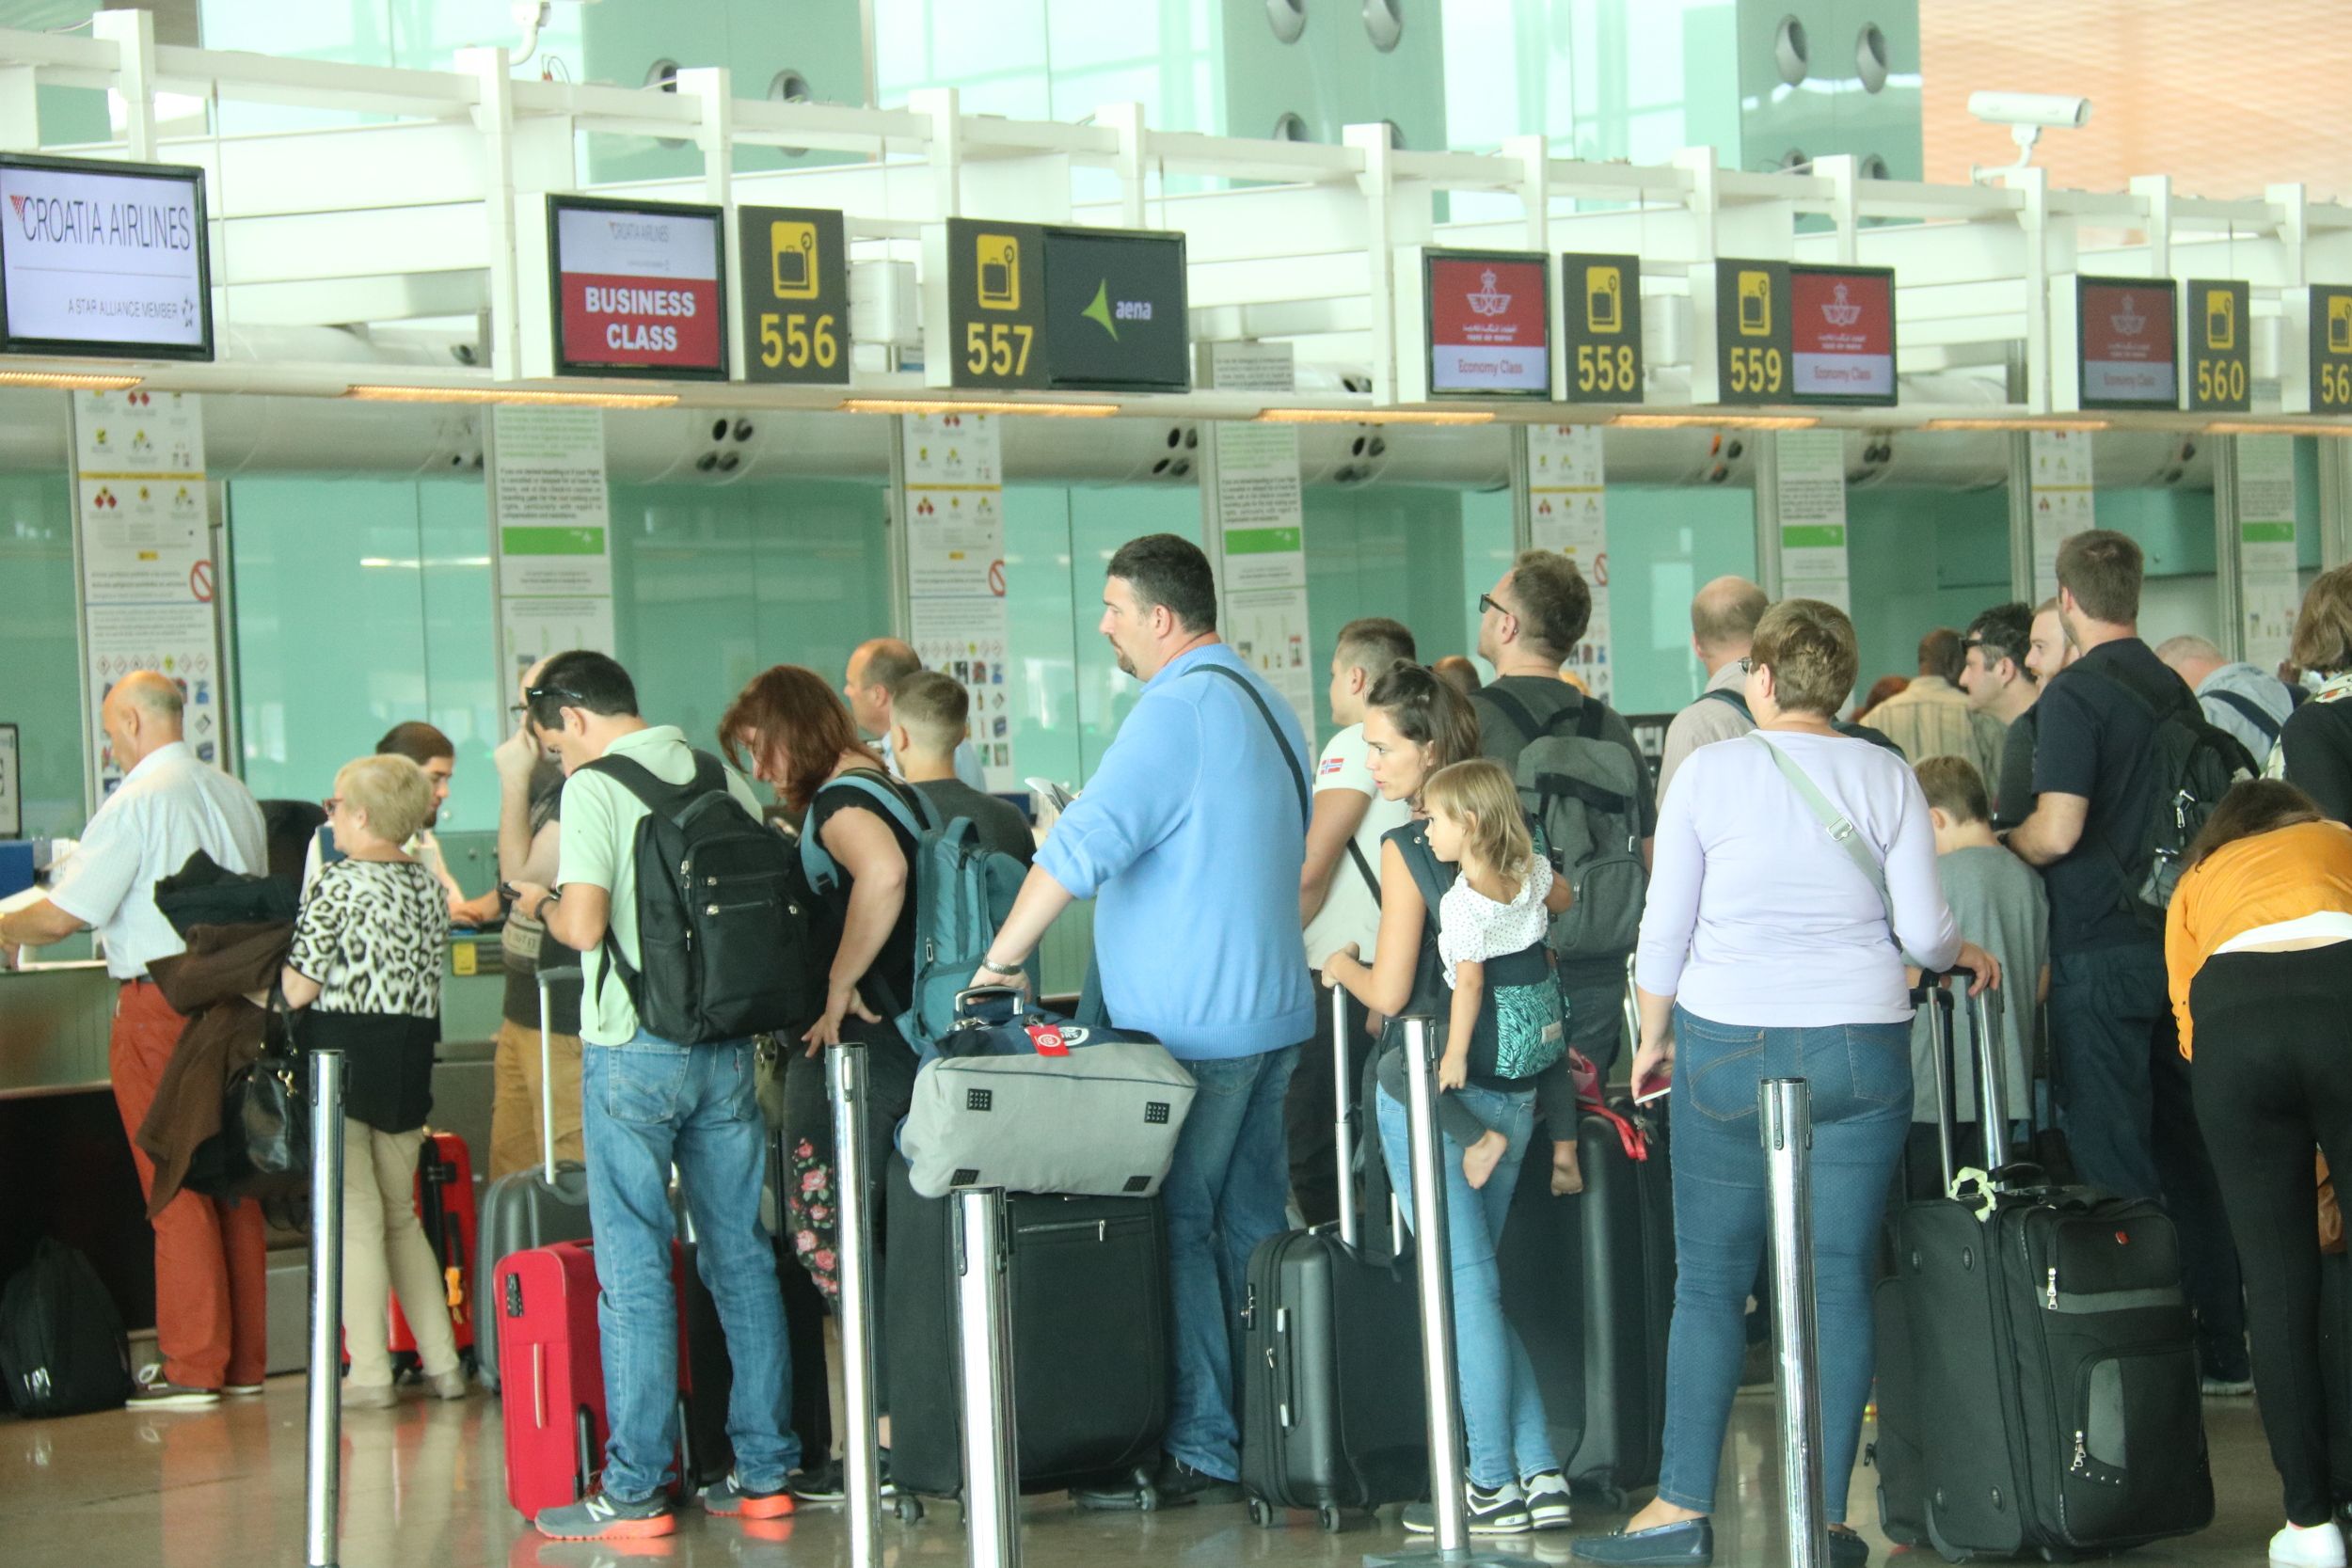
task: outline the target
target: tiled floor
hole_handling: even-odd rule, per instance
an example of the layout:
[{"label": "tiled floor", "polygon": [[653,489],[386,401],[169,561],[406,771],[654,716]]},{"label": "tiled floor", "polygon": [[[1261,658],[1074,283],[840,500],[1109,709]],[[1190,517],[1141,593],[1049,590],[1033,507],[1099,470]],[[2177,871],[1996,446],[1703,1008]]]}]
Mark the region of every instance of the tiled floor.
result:
[{"label": "tiled floor", "polygon": [[[265,1396],[204,1414],[114,1413],[50,1422],[0,1421],[0,1564],[8,1568],[247,1568],[304,1562],[302,1378],[275,1379]],[[390,1412],[353,1413],[344,1425],[342,1564],[347,1568],[622,1568],[634,1557],[659,1557],[677,1564],[830,1564],[847,1560],[839,1511],[816,1508],[767,1528],[690,1518],[675,1536],[630,1550],[540,1541],[508,1507],[502,1495],[497,1402],[480,1396],[456,1406],[412,1401]],[[1032,1499],[1025,1512],[1025,1558],[1030,1568],[1071,1568],[1105,1562],[1355,1566],[1365,1552],[1406,1544],[1393,1516],[1329,1537],[1301,1514],[1271,1532],[1252,1526],[1240,1507],[1191,1508],[1150,1515],[1078,1513],[1056,1497]],[[2133,1552],[2139,1564],[2259,1565],[2278,1519],[2278,1487],[2249,1401],[2208,1404],[2219,1509],[2216,1525],[2201,1535]],[[1735,1415],[1720,1512],[1717,1562],[1738,1568],[1772,1568],[1786,1560],[1771,1452],[1771,1397],[1744,1394]],[[902,1568],[961,1562],[964,1542],[955,1509],[936,1506],[917,1527],[883,1519],[883,1562]],[[1496,1554],[1565,1563],[1570,1533],[1492,1543]],[[1855,1520],[1885,1559],[1874,1527],[1874,1478],[1866,1468],[1854,1480]],[[1581,1510],[1580,1526],[1613,1526],[1614,1517]],[[1904,1559],[1927,1568],[1931,1553]]]}]

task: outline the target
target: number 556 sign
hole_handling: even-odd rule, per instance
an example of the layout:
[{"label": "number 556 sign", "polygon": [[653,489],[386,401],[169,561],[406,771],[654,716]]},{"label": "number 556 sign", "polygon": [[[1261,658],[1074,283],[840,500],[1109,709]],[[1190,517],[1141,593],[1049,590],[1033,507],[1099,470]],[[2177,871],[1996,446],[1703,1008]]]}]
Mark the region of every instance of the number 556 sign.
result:
[{"label": "number 556 sign", "polygon": [[741,360],[747,380],[758,383],[847,385],[850,378],[848,270],[842,216],[837,211],[747,206],[739,209],[738,246],[743,303]]}]

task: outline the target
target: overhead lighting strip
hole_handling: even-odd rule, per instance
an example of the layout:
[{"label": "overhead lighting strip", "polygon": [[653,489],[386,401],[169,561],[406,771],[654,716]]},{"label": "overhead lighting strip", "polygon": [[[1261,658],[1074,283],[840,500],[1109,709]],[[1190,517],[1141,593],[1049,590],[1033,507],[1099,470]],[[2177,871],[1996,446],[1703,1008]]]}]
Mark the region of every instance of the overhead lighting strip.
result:
[{"label": "overhead lighting strip", "polygon": [[657,409],[674,406],[680,401],[675,393],[639,393],[613,391],[575,391],[520,388],[452,388],[384,384],[353,384],[341,395],[351,400],[415,404],[496,404],[524,406],[586,406],[627,409]]},{"label": "overhead lighting strip", "polygon": [[2106,431],[2112,427],[2112,420],[2096,418],[2017,416],[2013,417],[1963,417],[1929,419],[1917,428],[1929,432],[2050,432],[2057,433]]},{"label": "overhead lighting strip", "polygon": [[1311,408],[1268,407],[1254,416],[1258,422],[1317,424],[1416,424],[1442,426],[1465,426],[1490,423],[1497,418],[1492,410],[1390,408],[1368,406],[1358,408]]},{"label": "overhead lighting strip", "polygon": [[93,372],[0,371],[0,387],[36,388],[95,391],[120,390],[139,386],[145,378],[138,374],[113,374]]},{"label": "overhead lighting strip", "polygon": [[959,414],[1070,418],[1109,418],[1120,412],[1120,404],[996,400],[935,400],[891,398],[850,398],[838,404],[839,412],[910,416]]},{"label": "overhead lighting strip", "polygon": [[1740,429],[1776,431],[1806,430],[1821,424],[1819,416],[1796,415],[1680,413],[1627,413],[1614,416],[1607,423],[1620,429]]}]

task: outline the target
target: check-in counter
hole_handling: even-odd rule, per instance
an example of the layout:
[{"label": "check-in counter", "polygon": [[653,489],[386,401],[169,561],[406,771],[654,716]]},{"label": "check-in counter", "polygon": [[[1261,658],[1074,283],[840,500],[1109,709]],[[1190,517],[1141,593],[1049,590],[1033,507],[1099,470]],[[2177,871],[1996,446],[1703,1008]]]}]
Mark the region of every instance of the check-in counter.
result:
[{"label": "check-in counter", "polygon": [[105,1089],[109,1083],[107,1057],[109,1029],[118,988],[99,959],[28,964],[17,970],[0,969],[0,1099]]}]

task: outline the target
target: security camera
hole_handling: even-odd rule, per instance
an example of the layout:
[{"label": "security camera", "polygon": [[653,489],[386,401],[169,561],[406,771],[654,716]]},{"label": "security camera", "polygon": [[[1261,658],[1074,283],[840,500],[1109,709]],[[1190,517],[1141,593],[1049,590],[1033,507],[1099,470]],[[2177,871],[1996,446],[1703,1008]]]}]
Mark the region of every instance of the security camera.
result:
[{"label": "security camera", "polygon": [[1972,116],[1986,122],[2019,127],[2050,128],[2080,128],[2088,122],[2092,108],[2089,99],[2077,96],[1982,91],[1970,94],[1967,107]]},{"label": "security camera", "polygon": [[2077,129],[2088,123],[2091,110],[2090,101],[2080,96],[1989,91],[1972,93],[1967,101],[1970,114],[1987,123],[2007,125],[2020,151],[2015,164],[2002,166],[1971,166],[1971,180],[1980,180],[2026,167],[2043,128]]}]

